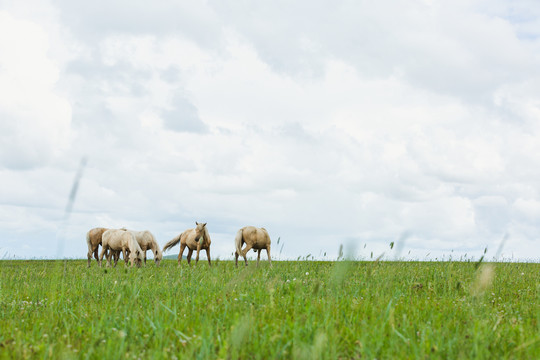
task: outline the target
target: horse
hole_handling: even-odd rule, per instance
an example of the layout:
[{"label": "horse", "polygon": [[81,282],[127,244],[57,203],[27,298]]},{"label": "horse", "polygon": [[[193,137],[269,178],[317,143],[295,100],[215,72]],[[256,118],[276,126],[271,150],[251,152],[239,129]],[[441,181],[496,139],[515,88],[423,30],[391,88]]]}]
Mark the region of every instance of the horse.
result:
[{"label": "horse", "polygon": [[[127,259],[129,250],[129,259],[131,262],[131,268],[134,264],[138,267],[140,267],[143,259],[143,252],[132,232],[123,230],[109,229],[102,234],[102,249],[99,261],[101,266],[104,254],[107,253],[107,266],[111,266],[111,258],[114,254],[115,251],[122,251],[125,260]],[[115,264],[116,266],[116,259]]]},{"label": "horse", "polygon": [[[102,243],[102,234],[109,228],[105,228],[97,227],[99,228],[94,228],[88,231],[86,238],[88,247],[88,267],[90,267],[91,259],[93,254],[96,260],[99,264],[99,252],[98,254],[99,247]],[[115,267],[120,255],[120,251],[112,251],[111,249],[115,265]]]},{"label": "horse", "polygon": [[102,243],[102,236],[104,232],[109,229],[105,228],[98,227],[92,229],[88,231],[86,236],[86,240],[88,247],[88,262],[87,266],[90,267],[92,257],[92,253],[95,258],[99,263],[98,251],[99,247]]},{"label": "horse", "polygon": [[160,262],[162,259],[162,252],[154,236],[151,232],[147,230],[141,231],[128,230],[133,234],[143,252],[144,263],[146,266],[146,251],[150,249],[153,253],[154,259],[156,266],[159,266]]},{"label": "horse", "polygon": [[190,264],[192,254],[194,250],[197,250],[196,263],[198,263],[200,250],[202,249],[206,250],[207,257],[209,265],[211,266],[210,249],[211,240],[205,223],[200,223],[196,222],[196,228],[192,229],[188,229],[165,244],[162,251],[166,251],[180,242],[180,250],[178,258],[179,267],[185,247],[187,246],[189,251],[187,257],[188,264]]},{"label": "horse", "polygon": [[[246,267],[248,264],[246,255],[250,249],[254,248],[254,251],[258,252],[257,261],[257,267],[259,264],[261,250],[266,249],[270,266],[271,266],[271,258],[270,253],[271,241],[266,229],[262,228],[257,228],[253,226],[246,226],[237,231],[235,239],[235,260],[237,268],[238,266],[238,259],[239,255],[242,255],[245,261]],[[246,246],[242,251],[242,246],[245,242]]]}]

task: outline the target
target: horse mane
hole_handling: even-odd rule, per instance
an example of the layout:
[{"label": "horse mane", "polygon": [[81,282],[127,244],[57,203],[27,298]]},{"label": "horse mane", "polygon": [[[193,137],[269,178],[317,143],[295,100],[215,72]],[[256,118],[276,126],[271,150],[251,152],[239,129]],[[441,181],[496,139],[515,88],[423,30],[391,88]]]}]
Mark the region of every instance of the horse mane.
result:
[{"label": "horse mane", "polygon": [[[154,256],[159,256],[161,259],[162,255],[162,250],[161,250],[157,241],[153,235],[149,232],[151,236],[151,245],[153,248]],[[155,252],[154,250],[155,248]]]},{"label": "horse mane", "polygon": [[208,230],[206,226],[204,226],[204,240],[205,240],[207,244],[211,242],[210,236]]}]

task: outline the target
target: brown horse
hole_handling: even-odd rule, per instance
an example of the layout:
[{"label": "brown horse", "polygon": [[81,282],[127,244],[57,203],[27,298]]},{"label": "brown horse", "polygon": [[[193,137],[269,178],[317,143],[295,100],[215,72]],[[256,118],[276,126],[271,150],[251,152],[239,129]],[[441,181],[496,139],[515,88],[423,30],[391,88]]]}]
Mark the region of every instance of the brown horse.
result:
[{"label": "brown horse", "polygon": [[[127,258],[129,250],[129,259],[131,262],[131,268],[134,264],[138,267],[140,267],[143,260],[143,255],[142,250],[139,245],[132,232],[123,230],[109,229],[102,234],[102,249],[99,261],[101,267],[103,257],[107,252],[107,266],[111,266],[111,258],[114,254],[115,251],[122,251],[125,260]],[[115,260],[115,266],[116,264],[116,258]]]},{"label": "brown horse", "polygon": [[197,250],[196,263],[198,262],[200,250],[202,249],[206,250],[207,258],[210,266],[211,266],[210,249],[211,240],[205,223],[200,223],[196,222],[196,228],[186,230],[165,244],[162,251],[166,251],[180,242],[180,250],[178,258],[178,266],[180,264],[185,247],[187,246],[189,251],[187,257],[188,264],[190,264],[192,254],[194,250]]},{"label": "brown horse", "polygon": [[[251,226],[247,226],[238,230],[235,240],[235,258],[236,266],[238,266],[238,259],[239,255],[242,255],[245,261],[246,267],[248,264],[246,255],[251,248],[258,252],[257,261],[257,266],[258,266],[262,249],[266,249],[270,266],[271,266],[271,258],[270,253],[271,241],[266,229],[262,228],[258,228]],[[242,246],[245,242],[246,246],[242,251]]]},{"label": "brown horse", "polygon": [[109,229],[105,228],[97,227],[89,230],[86,236],[86,239],[88,247],[88,262],[87,266],[90,267],[92,257],[92,253],[96,259],[99,263],[98,251],[99,247],[102,243],[102,234]]}]

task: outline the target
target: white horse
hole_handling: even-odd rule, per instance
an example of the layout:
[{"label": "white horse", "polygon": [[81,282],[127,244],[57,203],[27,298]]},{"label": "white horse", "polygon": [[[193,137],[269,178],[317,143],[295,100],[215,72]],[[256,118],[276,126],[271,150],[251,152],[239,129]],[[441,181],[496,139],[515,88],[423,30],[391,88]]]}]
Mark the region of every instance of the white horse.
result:
[{"label": "white horse", "polygon": [[[235,258],[236,266],[238,266],[238,259],[239,255],[244,257],[246,267],[248,264],[246,255],[251,248],[258,252],[257,265],[258,266],[262,249],[266,249],[270,266],[271,266],[270,246],[271,242],[270,238],[266,229],[262,228],[258,228],[251,226],[247,226],[238,230],[235,240]],[[245,242],[246,246],[242,251],[242,246]]]},{"label": "white horse", "polygon": [[[87,266],[90,267],[91,259],[93,255],[99,264],[99,247],[102,243],[102,236],[104,232],[108,230],[108,228],[97,227],[99,228],[94,228],[88,231],[86,238],[87,243],[88,247],[88,262]],[[120,252],[111,250],[114,260],[115,266],[119,258]]]},{"label": "white horse", "polygon": [[146,265],[146,254],[147,250],[151,250],[153,254],[155,263],[158,267],[163,256],[162,252],[154,236],[151,232],[147,230],[142,231],[126,230],[131,232],[135,237],[143,253],[144,264]]},{"label": "white horse", "polygon": [[138,267],[140,267],[143,260],[143,254],[142,250],[134,236],[131,232],[123,230],[109,229],[102,234],[102,249],[99,262],[101,267],[103,257],[107,252],[107,266],[111,266],[111,258],[113,254],[113,251],[122,251],[125,260],[127,258],[129,250],[129,259],[131,262],[131,268],[134,264]]}]

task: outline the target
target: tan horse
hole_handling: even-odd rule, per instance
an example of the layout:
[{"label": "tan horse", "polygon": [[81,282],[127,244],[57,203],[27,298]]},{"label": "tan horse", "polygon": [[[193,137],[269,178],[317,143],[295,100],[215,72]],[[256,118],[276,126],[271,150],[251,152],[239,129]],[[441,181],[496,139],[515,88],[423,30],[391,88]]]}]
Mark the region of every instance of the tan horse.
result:
[{"label": "tan horse", "polygon": [[196,263],[198,262],[200,250],[202,249],[206,250],[207,258],[210,266],[211,266],[210,249],[211,240],[205,223],[200,223],[196,222],[196,228],[186,230],[165,244],[162,251],[165,251],[171,248],[180,242],[180,250],[178,258],[178,266],[180,264],[185,247],[187,246],[189,251],[187,257],[188,264],[190,264],[192,254],[194,250],[197,250]]},{"label": "tan horse", "polygon": [[105,228],[97,227],[99,228],[94,228],[88,231],[86,238],[87,243],[88,247],[88,267],[90,267],[92,257],[92,253],[96,259],[99,263],[98,251],[99,247],[102,243],[102,234],[109,229]]},{"label": "tan horse", "polygon": [[[258,228],[251,226],[246,226],[239,230],[235,238],[235,258],[236,266],[238,266],[238,259],[239,255],[244,257],[246,267],[248,264],[246,255],[251,248],[258,252],[257,261],[257,266],[258,266],[262,249],[266,249],[270,266],[271,266],[271,258],[270,253],[271,241],[266,229],[262,228]],[[246,246],[242,251],[242,246],[245,242]]]},{"label": "tan horse", "polygon": [[[127,258],[129,250],[129,259],[131,262],[131,268],[134,264],[138,267],[140,267],[143,259],[143,252],[132,232],[121,230],[109,229],[102,234],[102,249],[99,261],[101,266],[103,257],[107,252],[107,266],[111,266],[111,259],[114,251],[122,251],[125,260]],[[116,259],[115,264],[116,266]]]},{"label": "tan horse", "polygon": [[156,265],[159,266],[160,262],[162,259],[162,252],[154,236],[150,231],[146,230],[142,231],[138,231],[128,230],[134,235],[143,253],[144,263],[146,266],[146,254],[147,250],[151,250],[153,254]]}]

